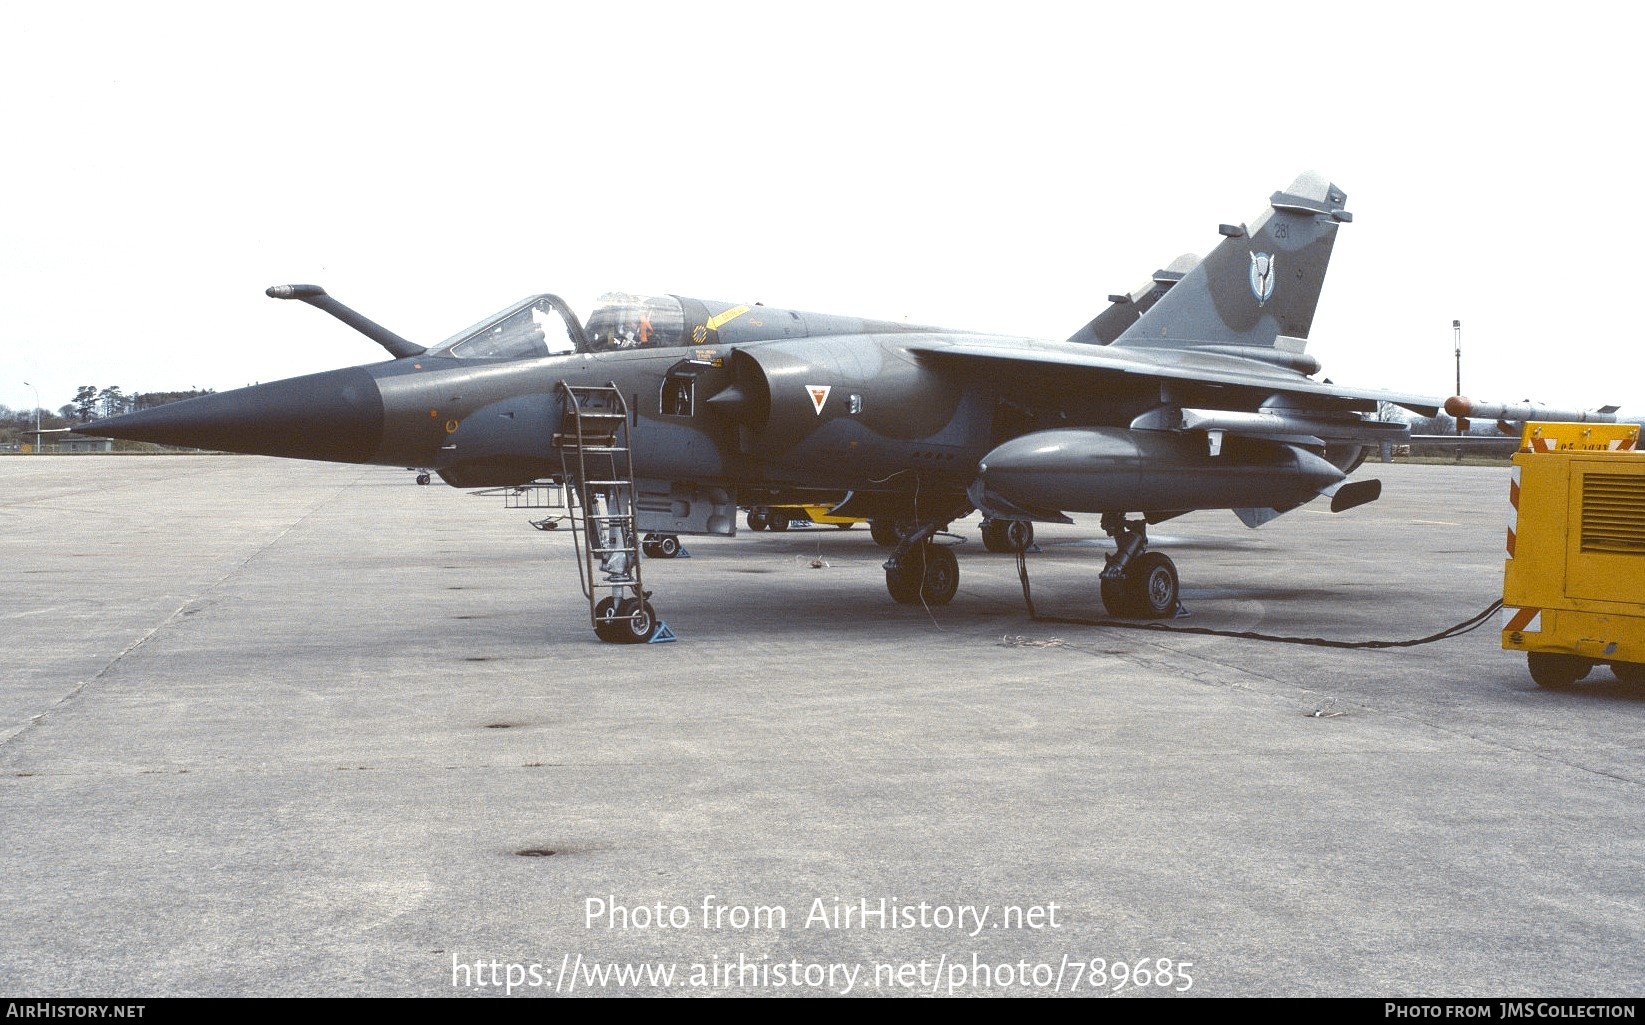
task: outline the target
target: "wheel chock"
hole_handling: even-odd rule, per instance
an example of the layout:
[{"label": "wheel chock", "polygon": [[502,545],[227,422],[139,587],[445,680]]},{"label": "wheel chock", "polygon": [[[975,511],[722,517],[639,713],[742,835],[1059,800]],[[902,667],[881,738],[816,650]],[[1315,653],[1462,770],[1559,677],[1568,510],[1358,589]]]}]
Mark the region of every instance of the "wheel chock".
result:
[{"label": "wheel chock", "polygon": [[676,553],[675,558],[680,559],[686,559],[691,558],[689,551],[683,547],[680,547]]},{"label": "wheel chock", "polygon": [[657,628],[647,643],[654,644],[667,643],[679,640],[665,621],[661,621]]}]

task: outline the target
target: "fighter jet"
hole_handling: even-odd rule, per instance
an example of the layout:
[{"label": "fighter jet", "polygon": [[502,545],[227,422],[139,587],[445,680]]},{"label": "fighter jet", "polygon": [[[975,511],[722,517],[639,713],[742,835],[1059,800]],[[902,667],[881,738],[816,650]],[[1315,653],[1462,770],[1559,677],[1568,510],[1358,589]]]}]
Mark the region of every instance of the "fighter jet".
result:
[{"label": "fighter jet", "polygon": [[1253,528],[1321,496],[1338,512],[1378,498],[1379,481],[1347,479],[1373,449],[1409,435],[1403,422],[1376,418],[1379,401],[1433,416],[1440,399],[1331,384],[1304,349],[1339,226],[1351,221],[1343,191],[1316,173],[1304,173],[1249,224],[1221,225],[1221,242],[1204,259],[1180,258],[1135,292],[1110,296],[1111,306],[1067,340],[1040,340],[678,297],[604,296],[585,324],[554,294],[531,296],[430,348],[417,345],[358,314],[313,285],[276,286],[267,294],[323,308],[384,346],[392,360],[205,396],[76,427],[80,433],[242,453],[431,469],[452,486],[477,489],[552,480],[572,495],[580,567],[591,623],[604,641],[646,641],[659,622],[641,578],[640,538],[649,534],[735,534],[738,507],[823,504],[841,516],[869,517],[892,549],[883,570],[895,601],[941,605],[955,597],[960,572],[946,533],[952,522],[980,510],[994,530],[1094,513],[1117,546],[1100,571],[1101,600],[1115,617],[1168,617],[1179,609],[1177,570],[1168,555],[1148,549],[1147,527],[1193,510],[1230,509]]}]

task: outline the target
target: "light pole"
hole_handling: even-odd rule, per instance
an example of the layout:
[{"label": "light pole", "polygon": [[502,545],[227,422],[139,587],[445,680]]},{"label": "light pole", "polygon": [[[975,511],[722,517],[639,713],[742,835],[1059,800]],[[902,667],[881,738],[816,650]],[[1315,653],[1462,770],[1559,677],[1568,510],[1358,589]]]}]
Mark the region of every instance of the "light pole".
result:
[{"label": "light pole", "polygon": [[[1455,395],[1461,396],[1461,325],[1459,319],[1453,319],[1454,349],[1456,368],[1456,388]],[[1469,426],[1465,417],[1457,416],[1456,421],[1456,430],[1459,440],[1456,452],[1456,459],[1459,464],[1462,459],[1463,447],[1460,439]]]},{"label": "light pole", "polygon": [[35,430],[36,439],[34,445],[34,454],[40,455],[42,434],[41,433],[40,400],[38,389],[29,382],[25,381],[24,384],[33,389],[36,399],[36,432]]},{"label": "light pole", "polygon": [[1461,341],[1461,325],[1460,320],[1453,320],[1454,342],[1454,349],[1456,364],[1456,390],[1454,394],[1461,396]]}]

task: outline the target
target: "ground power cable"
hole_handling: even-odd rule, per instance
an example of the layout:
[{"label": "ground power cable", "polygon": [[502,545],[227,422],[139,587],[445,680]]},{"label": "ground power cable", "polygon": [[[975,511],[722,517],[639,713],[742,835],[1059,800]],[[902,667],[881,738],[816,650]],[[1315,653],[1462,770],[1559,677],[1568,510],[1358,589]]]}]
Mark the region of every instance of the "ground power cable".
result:
[{"label": "ground power cable", "polygon": [[1482,626],[1504,606],[1500,598],[1469,618],[1428,636],[1404,640],[1372,640],[1350,641],[1266,634],[1253,631],[1238,631],[1201,627],[1177,626],[1160,622],[1044,616],[1037,614],[1032,600],[1025,551],[1018,550],[1017,565],[1030,620],[1047,623],[1131,629],[1159,632],[1223,637],[1340,649],[1385,649],[1414,647],[1466,634]]}]

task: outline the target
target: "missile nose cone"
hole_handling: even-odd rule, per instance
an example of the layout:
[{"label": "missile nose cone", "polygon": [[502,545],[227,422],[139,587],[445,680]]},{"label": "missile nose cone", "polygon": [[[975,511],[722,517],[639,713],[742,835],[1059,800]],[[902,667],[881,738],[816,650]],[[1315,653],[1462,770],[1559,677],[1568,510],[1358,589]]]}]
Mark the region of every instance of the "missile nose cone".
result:
[{"label": "missile nose cone", "polygon": [[76,426],[74,432],[97,436],[240,453],[352,463],[368,462],[383,442],[384,405],[374,377],[364,368],[357,367],[284,380],[200,397]]}]

